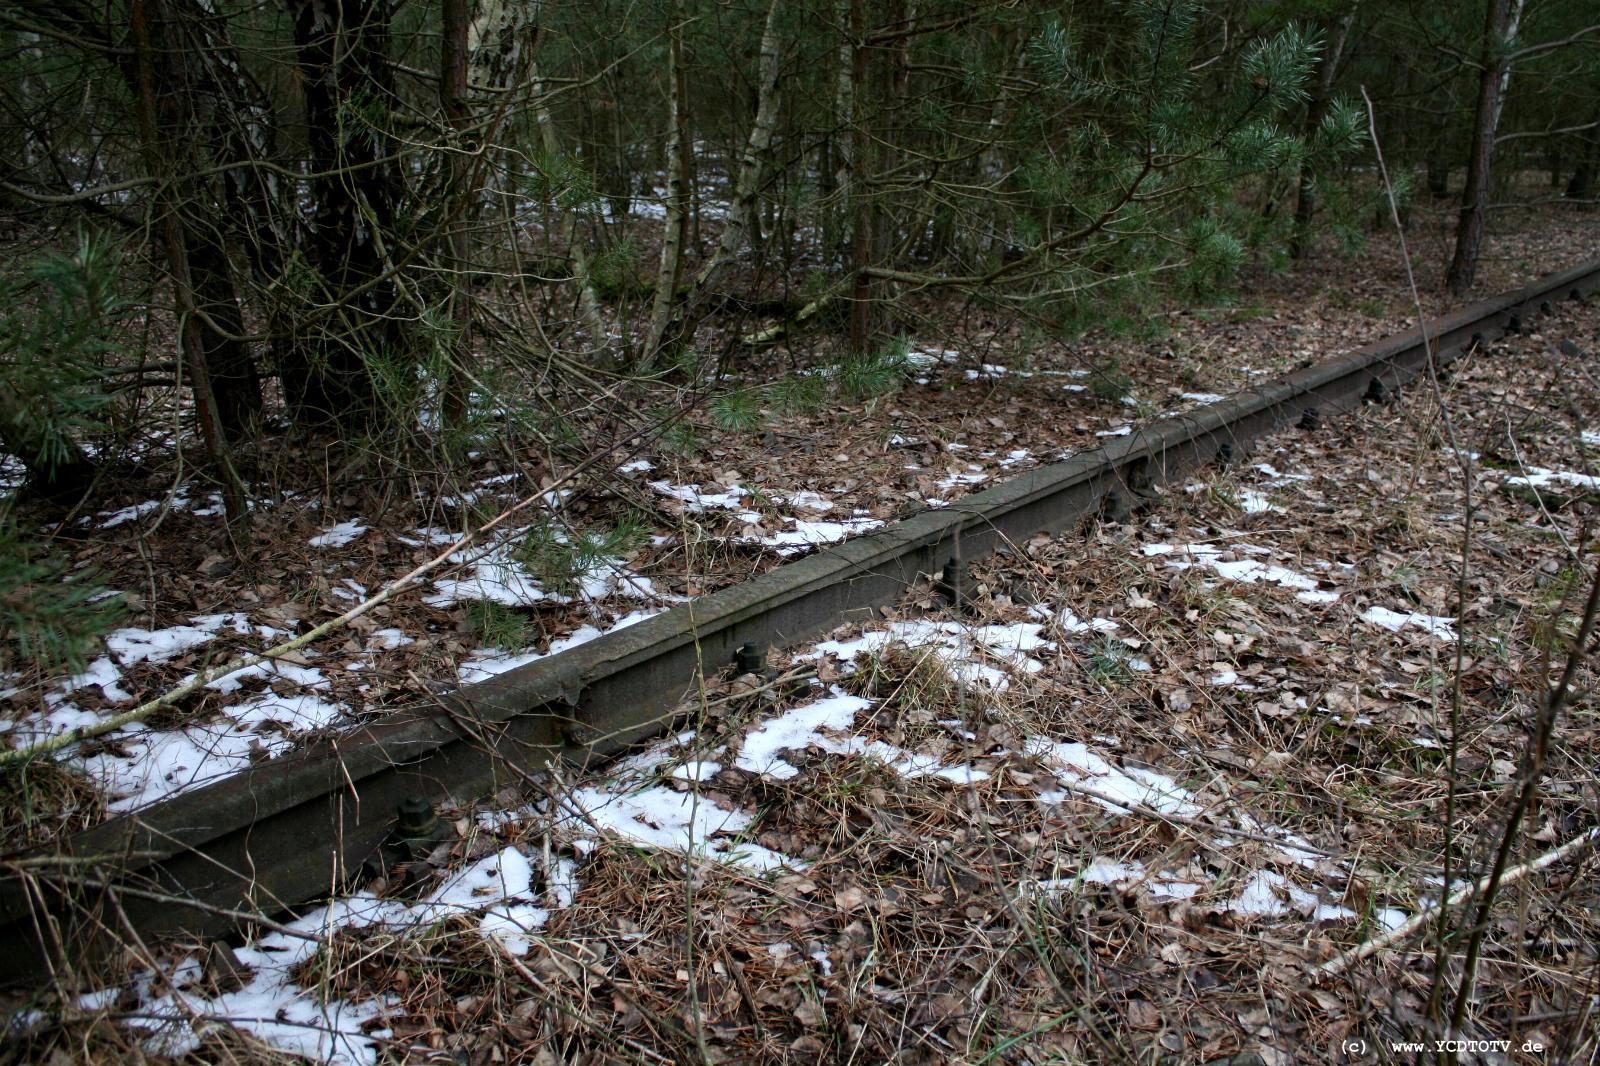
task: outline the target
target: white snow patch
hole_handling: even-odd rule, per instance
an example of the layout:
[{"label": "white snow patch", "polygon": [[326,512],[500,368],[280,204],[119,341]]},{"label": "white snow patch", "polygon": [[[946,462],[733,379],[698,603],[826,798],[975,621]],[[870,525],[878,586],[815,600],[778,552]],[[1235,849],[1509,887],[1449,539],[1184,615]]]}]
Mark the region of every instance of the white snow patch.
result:
[{"label": "white snow patch", "polygon": [[99,528],[106,529],[113,528],[134,520],[161,506],[162,500],[149,500],[113,511],[101,512],[95,517],[103,519],[99,524]]},{"label": "white snow patch", "polygon": [[87,666],[85,671],[66,680],[58,692],[46,695],[46,701],[52,705],[82,689],[92,686],[100,688],[104,697],[113,702],[126,702],[133,699],[132,695],[121,688],[118,683],[123,675],[108,657],[99,657]]},{"label": "white snow patch", "polygon": [[663,495],[682,501],[684,505],[684,510],[693,513],[701,513],[709,509],[742,509],[744,497],[751,495],[751,490],[735,484],[725,492],[704,492],[698,484],[679,485],[663,480],[649,482],[650,486]]},{"label": "white snow patch", "polygon": [[1525,467],[1526,475],[1507,478],[1507,484],[1539,488],[1561,483],[1588,490],[1600,489],[1600,477],[1569,471],[1558,471],[1535,467]]},{"label": "white snow patch", "polygon": [[1222,905],[1222,911],[1246,918],[1260,917],[1265,918],[1283,917],[1295,912],[1310,917],[1317,922],[1335,921],[1355,917],[1354,912],[1342,906],[1322,903],[1316,895],[1291,883],[1275,872],[1262,870],[1257,872],[1245,886],[1239,897]]},{"label": "white snow patch", "polygon": [[624,794],[604,788],[585,787],[574,791],[562,801],[573,810],[572,824],[605,829],[646,847],[687,853],[692,857],[747,866],[761,873],[782,867],[800,868],[803,863],[738,837],[750,829],[755,819],[743,810],[722,808],[708,795],[678,792],[659,785]]},{"label": "white snow patch", "polygon": [[746,536],[738,538],[740,543],[753,544],[777,548],[779,555],[794,555],[815,546],[836,543],[855,535],[881,527],[883,521],[867,518],[854,518],[841,521],[810,521],[791,517],[784,520],[794,528],[763,536]]},{"label": "white snow patch", "polygon": [[550,909],[570,906],[576,887],[571,863],[563,860],[551,874],[542,901],[532,891],[532,868],[521,852],[509,847],[477,861],[451,877],[425,899],[415,904],[360,893],[338,899],[233,951],[250,975],[238,990],[214,996],[203,991],[198,960],[186,958],[165,981],[148,972],[135,979],[130,989],[108,988],[81,998],[85,1010],[105,1006],[131,993],[137,998],[139,1016],[125,1023],[147,1034],[147,1051],[173,1057],[194,1052],[201,1045],[191,1021],[220,1019],[286,1053],[331,1066],[375,1066],[386,1030],[373,1025],[387,1006],[382,997],[357,1004],[297,985],[289,975],[338,930],[384,926],[399,930],[434,924],[453,914],[479,914],[479,932],[500,942],[513,955],[527,952],[530,935],[546,921]]},{"label": "white snow patch", "polygon": [[625,628],[662,612],[666,608],[648,608],[630,612],[604,629],[585,624],[566,636],[553,640],[545,652],[511,652],[497,648],[481,648],[471,653],[470,660],[460,666],[458,676],[462,684],[472,684],[581,645],[599,637]]},{"label": "white snow patch", "polygon": [[702,782],[710,780],[720,773],[723,767],[720,762],[698,759],[677,766],[672,770],[671,775],[675,779],[685,781]]},{"label": "white snow patch", "polygon": [[1456,618],[1436,616],[1422,612],[1398,612],[1374,604],[1361,614],[1361,620],[1395,632],[1407,627],[1419,628],[1442,641],[1454,641],[1458,636],[1452,627]]},{"label": "white snow patch", "polygon": [[181,625],[159,630],[128,628],[116,630],[106,637],[106,646],[124,667],[142,662],[162,663],[212,640],[224,629],[243,636],[252,632],[244,611],[191,617],[191,625]]},{"label": "white snow patch", "polygon": [[832,501],[811,490],[799,490],[792,492],[781,491],[767,492],[768,496],[779,503],[811,511],[824,512],[831,510],[834,505]]},{"label": "white snow patch", "polygon": [[108,750],[80,760],[84,771],[115,797],[108,806],[116,812],[129,811],[243,770],[258,760],[281,754],[294,746],[298,735],[330,726],[344,716],[344,708],[310,695],[281,696],[267,691],[244,702],[224,709],[216,720],[178,730],[152,731],[140,723],[114,734],[116,745],[127,757]]},{"label": "white snow patch", "polygon": [[[1154,771],[1134,767],[1118,768],[1082,743],[1053,741],[1043,738],[1029,738],[1023,747],[1026,752],[1042,759],[1054,768],[1064,783],[1093,791],[1099,795],[1090,798],[1112,813],[1126,813],[1129,805],[1141,805],[1161,812],[1192,816],[1201,814],[1201,808],[1192,801],[1192,795],[1169,777]],[[1039,800],[1051,804],[1060,803],[1068,793],[1051,791],[1040,794]]]},{"label": "white snow patch", "polygon": [[865,756],[883,763],[899,775],[908,778],[937,777],[960,785],[988,779],[989,773],[967,765],[947,766],[937,757],[912,752],[881,741],[870,741],[850,733],[856,713],[871,705],[868,701],[834,689],[829,697],[789,710],[747,734],[735,763],[739,768],[779,780],[794,778],[800,770],[782,757],[782,753],[814,747],[832,754]]},{"label": "white snow patch", "polygon": [[[560,603],[570,602],[573,598],[548,590],[514,557],[508,544],[504,543],[480,550],[474,555],[469,552],[453,553],[451,561],[463,565],[462,576],[438,579],[435,583],[435,590],[423,597],[423,603],[442,608],[473,600],[493,602],[508,606],[531,606],[545,600]],[[600,559],[586,572],[573,578],[577,588],[576,599],[591,602],[613,596],[641,599],[657,598],[657,594],[651,581],[632,572],[615,559]],[[507,539],[514,539],[524,531],[516,531]]]},{"label": "white snow patch", "polygon": [[336,598],[353,602],[365,599],[368,593],[367,588],[350,578],[343,578],[338,586],[330,587],[330,594]]},{"label": "white snow patch", "polygon": [[1102,618],[1093,618],[1087,621],[1082,620],[1071,608],[1063,608],[1058,612],[1048,604],[1037,604],[1030,607],[1028,613],[1033,617],[1053,622],[1066,634],[1079,634],[1089,632],[1098,632],[1107,633],[1115,631],[1118,627],[1115,621]]},{"label": "white snow patch", "polygon": [[[253,678],[284,679],[307,689],[326,689],[328,682],[319,669],[289,662],[283,659],[268,659],[253,665],[244,667],[214,679],[206,684],[206,688],[226,694],[231,694],[240,690],[246,680]],[[191,680],[197,675],[190,675],[185,681]]]},{"label": "white snow patch", "polygon": [[1036,623],[1019,623],[1007,625],[973,626],[951,621],[941,622],[910,620],[890,623],[886,628],[870,630],[854,640],[819,642],[812,651],[796,656],[796,662],[832,655],[844,662],[853,662],[862,651],[874,655],[895,642],[914,648],[928,648],[959,681],[970,684],[981,681],[998,690],[1009,686],[1008,674],[984,661],[991,658],[1014,670],[1037,674],[1044,665],[1026,653],[1052,645],[1040,635],[1044,627]]},{"label": "white snow patch", "polygon": [[[1229,550],[1209,543],[1178,545],[1159,543],[1143,545],[1141,550],[1145,556],[1188,556],[1187,560],[1178,558],[1168,564],[1176,569],[1186,569],[1198,565],[1211,569],[1227,580],[1250,584],[1265,581],[1297,590],[1296,598],[1309,603],[1329,603],[1337,601],[1339,595],[1336,591],[1322,590],[1315,579],[1291,570],[1252,559],[1224,559]],[[1247,544],[1234,544],[1230,550],[1235,554],[1270,554],[1267,549]]]},{"label": "white snow patch", "polygon": [[1253,490],[1240,490],[1237,494],[1237,501],[1242,510],[1248,514],[1255,514],[1273,512],[1283,513],[1284,508],[1272,503],[1268,497],[1261,493]]},{"label": "white snow patch", "polygon": [[381,651],[392,650],[415,643],[414,639],[398,628],[389,627],[375,630],[368,636],[367,647],[369,651]]},{"label": "white snow patch", "polygon": [[344,546],[352,542],[364,534],[368,528],[357,520],[350,520],[338,524],[309,539],[308,544],[313,547],[323,548]]},{"label": "white snow patch", "polygon": [[428,526],[413,530],[415,536],[396,535],[395,539],[406,545],[414,547],[423,546],[441,546],[455,543],[463,534],[456,533],[444,528]]},{"label": "white snow patch", "polygon": [[1311,475],[1282,473],[1269,464],[1265,463],[1255,464],[1254,469],[1266,475],[1272,480],[1267,482],[1268,487],[1279,487],[1288,482],[1311,480]]}]

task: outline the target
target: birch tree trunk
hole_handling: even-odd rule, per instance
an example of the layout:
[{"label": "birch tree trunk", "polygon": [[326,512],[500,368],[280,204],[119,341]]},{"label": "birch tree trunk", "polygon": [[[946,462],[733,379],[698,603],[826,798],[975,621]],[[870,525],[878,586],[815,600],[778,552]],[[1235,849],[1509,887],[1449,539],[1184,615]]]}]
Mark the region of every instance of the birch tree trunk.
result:
[{"label": "birch tree trunk", "polygon": [[683,267],[683,252],[689,230],[688,154],[691,149],[687,109],[687,82],[683,56],[682,11],[674,9],[672,16],[675,22],[669,32],[668,105],[669,114],[668,169],[668,194],[661,252],[646,339],[642,352],[652,360],[661,349],[676,305]]},{"label": "birch tree trunk", "polygon": [[770,0],[764,26],[759,53],[757,111],[742,154],[734,189],[718,244],[693,280],[683,299],[678,302],[663,331],[657,346],[644,352],[645,361],[654,361],[658,353],[691,341],[703,311],[704,299],[711,284],[747,244],[751,223],[766,178],[768,157],[779,113],[780,51],[778,39],[778,0]]}]

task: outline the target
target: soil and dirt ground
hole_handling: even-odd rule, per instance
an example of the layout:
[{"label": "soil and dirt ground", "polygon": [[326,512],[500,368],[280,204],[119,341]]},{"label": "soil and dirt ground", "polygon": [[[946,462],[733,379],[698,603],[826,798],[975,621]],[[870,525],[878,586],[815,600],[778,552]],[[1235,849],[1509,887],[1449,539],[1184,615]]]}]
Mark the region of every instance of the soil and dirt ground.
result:
[{"label": "soil and dirt ground", "polygon": [[[1600,309],[1565,302],[1531,331],[1476,352],[1436,389],[1421,382],[1392,402],[1263,439],[1251,454],[1177,486],[1130,519],[1014,546],[975,568],[977,592],[959,611],[928,585],[870,624],[774,657],[774,677],[708,678],[677,735],[608,769],[539,778],[481,808],[451,812],[449,837],[425,860],[245,945],[131,957],[127,977],[42,995],[20,1054],[186,1054],[201,1062],[289,1053],[412,1061],[1300,1062],[1391,1057],[1387,1041],[1424,1040],[1440,922],[1406,925],[1489,866],[1542,694],[1570,642],[1584,598],[1600,395]],[[49,777],[51,803],[8,825],[8,847],[37,842],[278,752],[352,717],[403,712],[422,686],[464,683],[561,648],[836,539],[1098,443],[1126,427],[1406,327],[1415,315],[1397,242],[1380,237],[1358,258],[1324,254],[1286,274],[1254,274],[1231,306],[1176,311],[1127,335],[1046,341],[998,321],[951,329],[930,300],[904,389],[727,430],[700,418],[696,446],[617,457],[618,475],[580,485],[564,502],[572,518],[643,514],[633,537],[597,544],[587,568],[554,582],[526,550],[475,557],[295,662],[224,682],[168,719],[93,742]],[[82,676],[4,681],[17,733],[45,734],[123,707],[238,649],[282,639],[395,578],[477,515],[540,490],[553,472],[534,457],[491,457],[437,485],[338,490],[306,479],[275,486],[250,566],[228,559],[206,494],[160,464],[59,528],[83,564],[137,597],[137,615]],[[1468,1039],[1512,1041],[1506,1061],[1553,1061],[1524,1043],[1594,1057],[1600,973],[1593,853],[1581,851],[1508,887],[1486,937]],[[1523,864],[1596,830],[1596,724],[1584,667],[1549,747],[1539,806],[1511,860]],[[1503,290],[1594,253],[1600,221],[1532,210],[1503,220],[1476,295]],[[1443,218],[1421,215],[1410,236],[1428,313],[1434,315]],[[742,369],[741,384],[792,376],[787,352]],[[1459,980],[1460,937],[1440,975]]]}]

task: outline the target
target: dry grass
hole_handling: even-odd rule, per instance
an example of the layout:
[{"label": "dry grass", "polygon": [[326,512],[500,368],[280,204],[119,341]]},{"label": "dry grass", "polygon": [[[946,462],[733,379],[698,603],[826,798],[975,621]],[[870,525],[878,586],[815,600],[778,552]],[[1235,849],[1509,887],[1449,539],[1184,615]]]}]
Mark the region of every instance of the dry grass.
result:
[{"label": "dry grass", "polygon": [[[1423,387],[1310,432],[1279,434],[1230,470],[1205,472],[1192,494],[1175,485],[1149,515],[1056,539],[1038,538],[976,567],[972,624],[1028,622],[1037,603],[1117,622],[1114,634],[1049,622],[1038,673],[1015,673],[1004,691],[962,686],[928,650],[892,644],[847,672],[835,663],[802,664],[777,685],[714,680],[693,712],[700,758],[736,748],[753,724],[817,694],[810,671],[872,701],[853,732],[984,771],[972,785],[900,775],[878,760],[814,750],[789,754],[799,773],[783,780],[727,766],[709,781],[672,786],[755,816],[752,841],[805,861],[805,868],[765,877],[530,816],[455,841],[456,861],[501,846],[567,855],[586,837],[580,893],[515,957],[462,918],[419,930],[342,929],[298,972],[302,985],[357,1001],[388,996],[386,1055],[397,1061],[491,1063],[727,1062],[1064,1063],[1276,1063],[1337,1061],[1343,1041],[1368,1041],[1357,1061],[1389,1061],[1384,1040],[1424,1040],[1433,982],[1458,979],[1465,909],[1446,916],[1442,971],[1435,966],[1436,928],[1329,978],[1316,968],[1384,930],[1381,912],[1437,895],[1448,841],[1455,876],[1480,874],[1499,833],[1532,714],[1582,592],[1594,502],[1570,498],[1556,508],[1501,487],[1519,464],[1580,470],[1586,455],[1575,426],[1600,423],[1600,396],[1589,367],[1552,354],[1559,335],[1600,336],[1600,311],[1563,306],[1541,335],[1515,339],[1460,368],[1438,405]],[[1588,1061],[1597,1055],[1600,903],[1593,852],[1507,888],[1493,914],[1466,1037],[1542,1042],[1552,1053],[1514,1052],[1511,1062]],[[1597,825],[1599,732],[1587,666],[1553,741],[1541,801],[1514,862],[1533,858]],[[1112,812],[1027,747],[1030,737],[1087,744],[1121,769],[1165,773],[1192,795],[1196,813]],[[1298,601],[1292,588],[1234,582],[1139,551],[1152,542],[1270,545],[1272,559],[1341,593],[1336,607]],[[144,1053],[111,1011],[38,1027],[5,1051],[19,1061],[137,1061]],[[1229,907],[1264,869],[1354,917],[1252,917]],[[1377,628],[1356,618],[1367,605],[1456,616],[1459,645]],[[1480,452],[1471,544],[1465,544],[1460,472],[1442,444],[1448,415],[1466,447]],[[258,1050],[219,1032],[194,1059],[252,1061]],[[1141,863],[1145,882],[1101,883],[1087,876],[1094,863]],[[908,591],[904,615],[948,620],[928,586]],[[731,567],[737,556],[686,537],[690,563]],[[1243,490],[1263,490],[1284,512],[1244,513]],[[1148,887],[1154,878],[1194,883],[1192,896],[1156,896]],[[1255,461],[1308,477],[1266,488]],[[525,800],[600,780],[546,781]],[[1566,411],[1571,420],[1529,421],[1528,410]],[[654,766],[641,779],[674,782]]]}]

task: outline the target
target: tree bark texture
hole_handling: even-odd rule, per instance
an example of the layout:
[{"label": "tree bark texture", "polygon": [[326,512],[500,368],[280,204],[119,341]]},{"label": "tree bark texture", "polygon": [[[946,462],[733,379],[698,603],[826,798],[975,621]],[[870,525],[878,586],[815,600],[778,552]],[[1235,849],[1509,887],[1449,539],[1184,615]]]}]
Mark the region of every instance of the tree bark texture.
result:
[{"label": "tree bark texture", "polygon": [[311,207],[304,252],[317,313],[299,332],[282,375],[286,396],[299,421],[361,429],[379,422],[381,401],[368,368],[368,359],[410,360],[395,279],[387,270],[384,242],[394,238],[399,185],[388,122],[393,102],[392,70],[387,57],[389,6],[386,0],[291,0],[298,80],[302,90],[309,151]]},{"label": "tree bark texture", "polygon": [[201,434],[213,471],[221,483],[225,514],[234,538],[248,538],[249,511],[244,489],[233,463],[213,388],[208,361],[207,336],[201,317],[190,254],[193,240],[184,223],[184,197],[187,183],[179,179],[183,136],[190,132],[188,94],[194,90],[181,63],[173,60],[184,52],[174,33],[175,19],[163,0],[131,0],[130,25],[135,54],[138,122],[142,146],[151,172],[163,180],[155,202],[177,312],[180,342]]},{"label": "tree bark texture", "polygon": [[654,362],[662,351],[676,306],[683,268],[683,255],[689,232],[689,198],[687,157],[691,149],[687,107],[687,79],[684,62],[681,11],[673,11],[674,24],[669,31],[668,52],[668,143],[667,148],[668,194],[660,255],[648,331],[642,353],[646,362]]},{"label": "tree bark texture", "polygon": [[1495,137],[1511,67],[1505,49],[1522,9],[1523,0],[1488,0],[1481,52],[1482,66],[1465,187],[1457,227],[1454,253],[1446,276],[1446,284],[1451,294],[1462,295],[1472,287],[1482,250],[1492,178],[1492,166]]}]

